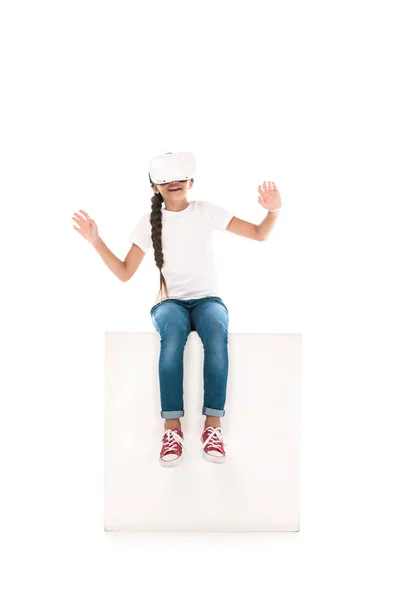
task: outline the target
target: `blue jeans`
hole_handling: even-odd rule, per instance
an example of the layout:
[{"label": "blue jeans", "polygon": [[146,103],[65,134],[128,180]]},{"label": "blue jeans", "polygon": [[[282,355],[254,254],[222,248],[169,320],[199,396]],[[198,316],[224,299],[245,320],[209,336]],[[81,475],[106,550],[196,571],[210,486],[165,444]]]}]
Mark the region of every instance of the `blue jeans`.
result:
[{"label": "blue jeans", "polygon": [[229,315],[228,310],[219,296],[208,296],[203,298],[186,300],[172,299],[165,299],[153,306],[150,311],[153,324],[155,328],[160,334],[159,376],[161,407],[161,417],[165,419],[174,419],[184,416],[183,397],[183,366],[184,350],[189,333],[195,329],[202,341],[204,350],[203,376],[204,382],[204,398],[202,410],[202,414],[217,416],[224,416],[228,373],[228,335]]}]

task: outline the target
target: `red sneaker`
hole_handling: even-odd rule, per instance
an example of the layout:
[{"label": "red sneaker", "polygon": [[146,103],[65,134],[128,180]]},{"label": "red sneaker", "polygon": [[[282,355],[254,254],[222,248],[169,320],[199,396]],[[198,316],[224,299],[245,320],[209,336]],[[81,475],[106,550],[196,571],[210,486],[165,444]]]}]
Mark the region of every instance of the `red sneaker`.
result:
[{"label": "red sneaker", "polygon": [[210,427],[205,428],[201,436],[201,440],[203,443],[203,458],[208,461],[217,463],[221,463],[225,462],[225,455],[224,442],[222,436],[222,431],[220,427]]},{"label": "red sneaker", "polygon": [[179,465],[183,459],[183,449],[184,445],[183,440],[184,437],[181,429],[165,429],[162,441],[162,446],[159,459],[160,464],[165,467],[171,467]]}]

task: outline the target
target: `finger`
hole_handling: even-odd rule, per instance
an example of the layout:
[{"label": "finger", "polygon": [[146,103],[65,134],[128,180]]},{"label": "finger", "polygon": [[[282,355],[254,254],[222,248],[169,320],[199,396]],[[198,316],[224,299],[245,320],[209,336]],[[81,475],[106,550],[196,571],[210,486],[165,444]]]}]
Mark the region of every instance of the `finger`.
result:
[{"label": "finger", "polygon": [[72,226],[74,227],[76,231],[82,235],[83,235],[79,228],[74,225]]},{"label": "finger", "polygon": [[72,214],[76,215],[76,216],[80,223],[84,223],[85,221],[82,216],[83,215],[78,215],[80,214],[75,212]]},{"label": "finger", "polygon": [[268,187],[266,181],[263,182],[263,187],[266,192],[268,189]]},{"label": "finger", "polygon": [[89,216],[88,213],[81,209],[80,208],[80,212],[85,215],[86,218],[89,219],[91,218]]},{"label": "finger", "polygon": [[275,182],[272,182],[274,189],[277,190],[277,187]]}]

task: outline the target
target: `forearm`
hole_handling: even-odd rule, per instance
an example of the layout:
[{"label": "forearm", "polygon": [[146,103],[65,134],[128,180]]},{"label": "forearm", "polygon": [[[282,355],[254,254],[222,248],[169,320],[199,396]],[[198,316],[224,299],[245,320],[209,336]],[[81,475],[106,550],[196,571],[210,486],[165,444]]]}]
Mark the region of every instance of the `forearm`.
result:
[{"label": "forearm", "polygon": [[93,246],[109,269],[122,281],[125,281],[126,272],[126,268],[125,263],[116,256],[111,251],[99,236],[93,244]]},{"label": "forearm", "polygon": [[269,212],[262,222],[257,226],[258,231],[259,239],[263,241],[267,239],[271,231],[278,216],[280,211],[279,210],[275,212]]}]

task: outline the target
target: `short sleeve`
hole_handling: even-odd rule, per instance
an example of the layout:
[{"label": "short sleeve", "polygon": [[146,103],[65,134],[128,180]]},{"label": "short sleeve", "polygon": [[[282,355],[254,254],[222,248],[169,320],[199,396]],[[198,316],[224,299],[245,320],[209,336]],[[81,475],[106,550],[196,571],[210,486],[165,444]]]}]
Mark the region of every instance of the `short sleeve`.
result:
[{"label": "short sleeve", "polygon": [[128,237],[129,242],[138,246],[145,252],[147,251],[151,244],[151,226],[149,218],[149,212],[142,216],[142,217]]},{"label": "short sleeve", "polygon": [[210,202],[204,201],[208,215],[210,221],[213,228],[219,230],[220,232],[224,232],[229,223],[234,216],[233,212],[219,205]]}]

